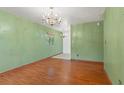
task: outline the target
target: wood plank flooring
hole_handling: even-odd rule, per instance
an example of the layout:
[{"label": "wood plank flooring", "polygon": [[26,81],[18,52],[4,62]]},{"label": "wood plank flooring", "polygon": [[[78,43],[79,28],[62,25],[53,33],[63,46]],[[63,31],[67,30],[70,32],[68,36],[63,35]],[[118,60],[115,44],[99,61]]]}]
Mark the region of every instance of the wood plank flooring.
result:
[{"label": "wood plank flooring", "polygon": [[0,74],[0,84],[18,85],[18,84],[25,85],[51,85],[55,84],[56,85],[61,84],[65,84],[82,85],[94,85],[111,84],[110,80],[108,79],[107,75],[104,70],[103,68],[103,64],[101,63],[94,62],[80,61],[72,61],[60,59],[50,58],[30,64],[29,64],[16,69],[5,72]]}]

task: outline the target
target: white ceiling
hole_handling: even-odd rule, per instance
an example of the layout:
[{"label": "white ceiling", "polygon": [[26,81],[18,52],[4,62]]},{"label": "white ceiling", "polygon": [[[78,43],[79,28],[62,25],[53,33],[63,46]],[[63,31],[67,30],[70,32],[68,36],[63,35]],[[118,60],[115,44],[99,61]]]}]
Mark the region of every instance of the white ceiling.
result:
[{"label": "white ceiling", "polygon": [[[83,23],[97,21],[102,20],[102,16],[104,12],[105,8],[101,7],[57,7],[53,8],[59,13],[61,17],[63,17],[64,20],[63,21],[61,25],[58,25],[53,28],[58,29],[62,31],[66,31],[68,30],[68,26],[71,24]],[[18,16],[21,16],[29,19],[30,20],[34,21],[34,22],[42,24],[41,20],[42,12],[46,12],[48,8],[47,6],[46,8],[40,7],[1,7],[0,9],[3,10],[7,11],[14,14]]]}]

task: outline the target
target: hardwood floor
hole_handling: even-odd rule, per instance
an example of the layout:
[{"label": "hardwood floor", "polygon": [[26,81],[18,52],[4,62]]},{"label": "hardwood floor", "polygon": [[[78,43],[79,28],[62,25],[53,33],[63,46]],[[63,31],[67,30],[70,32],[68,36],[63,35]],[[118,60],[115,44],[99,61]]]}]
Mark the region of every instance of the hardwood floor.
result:
[{"label": "hardwood floor", "polygon": [[14,85],[20,84],[29,85],[29,84],[33,85],[52,84],[80,84],[78,85],[84,84],[88,85],[88,84],[92,85],[97,84],[111,84],[111,83],[106,74],[103,68],[103,64],[101,63],[92,62],[80,61],[76,61],[72,60],[72,61],[60,59],[49,58],[47,59],[30,64],[26,65],[16,69],[5,72],[0,74],[0,84],[16,84]]}]

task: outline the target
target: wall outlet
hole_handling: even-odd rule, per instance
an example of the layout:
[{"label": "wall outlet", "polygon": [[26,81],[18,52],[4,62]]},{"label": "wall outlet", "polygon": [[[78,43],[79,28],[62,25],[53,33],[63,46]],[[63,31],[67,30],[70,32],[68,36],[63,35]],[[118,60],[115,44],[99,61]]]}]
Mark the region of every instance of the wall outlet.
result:
[{"label": "wall outlet", "polygon": [[76,54],[77,57],[79,57],[79,54]]},{"label": "wall outlet", "polygon": [[121,84],[122,86],[122,81],[120,80],[118,80],[120,86]]}]

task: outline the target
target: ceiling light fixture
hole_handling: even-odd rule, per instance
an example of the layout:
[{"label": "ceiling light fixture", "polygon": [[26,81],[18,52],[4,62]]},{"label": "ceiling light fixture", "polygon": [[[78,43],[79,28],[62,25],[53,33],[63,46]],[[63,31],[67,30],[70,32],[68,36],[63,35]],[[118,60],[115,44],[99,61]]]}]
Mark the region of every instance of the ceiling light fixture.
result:
[{"label": "ceiling light fixture", "polygon": [[50,7],[47,14],[43,13],[42,19],[42,23],[44,23],[52,26],[58,24],[60,24],[62,21],[62,16],[61,18],[57,12],[56,14],[53,7]]}]

